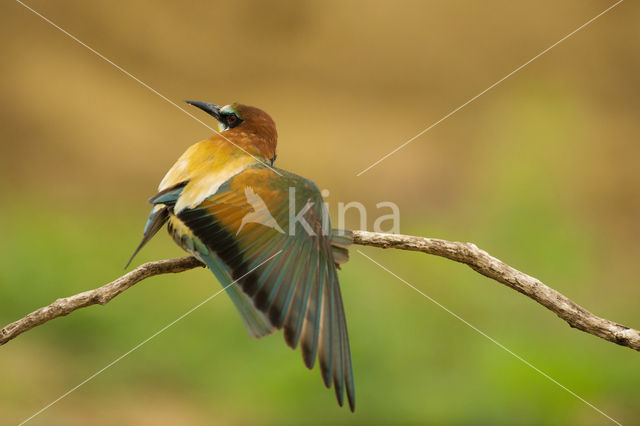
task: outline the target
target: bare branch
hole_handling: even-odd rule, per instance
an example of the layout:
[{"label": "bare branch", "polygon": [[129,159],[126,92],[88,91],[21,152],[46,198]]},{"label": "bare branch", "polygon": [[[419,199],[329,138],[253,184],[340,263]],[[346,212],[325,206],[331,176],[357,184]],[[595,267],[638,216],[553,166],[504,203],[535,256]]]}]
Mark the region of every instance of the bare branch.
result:
[{"label": "bare branch", "polygon": [[636,330],[597,316],[588,311],[557,291],[547,286],[539,280],[519,271],[487,253],[471,243],[452,242],[444,240],[394,234],[385,234],[362,231],[354,231],[354,244],[384,248],[391,248],[422,252],[442,257],[468,265],[477,272],[503,284],[529,297],[553,312],[568,323],[572,327],[614,343],[640,351],[640,331]]},{"label": "bare branch", "polygon": [[[616,323],[596,316],[540,281],[513,268],[470,243],[452,242],[438,239],[360,231],[353,231],[354,244],[384,248],[391,248],[421,252],[442,257],[468,265],[477,272],[503,284],[529,297],[556,314],[571,326],[611,342],[640,351],[640,331]],[[112,282],[95,289],[57,300],[50,305],[39,309],[19,320],[4,327],[0,332],[0,345],[13,339],[24,332],[55,318],[66,315],[78,309],[97,304],[104,305],[118,295],[142,280],[156,275],[181,272],[204,265],[193,257],[185,257],[146,263]]]},{"label": "bare branch", "polygon": [[78,309],[97,304],[104,305],[117,296],[140,281],[156,275],[182,272],[200,266],[205,266],[193,257],[179,258],[150,262],[144,264],[115,280],[101,287],[64,298],[59,299],[47,306],[34,311],[25,317],[4,327],[0,332],[0,346],[21,334],[33,328],[58,317],[65,316]]}]

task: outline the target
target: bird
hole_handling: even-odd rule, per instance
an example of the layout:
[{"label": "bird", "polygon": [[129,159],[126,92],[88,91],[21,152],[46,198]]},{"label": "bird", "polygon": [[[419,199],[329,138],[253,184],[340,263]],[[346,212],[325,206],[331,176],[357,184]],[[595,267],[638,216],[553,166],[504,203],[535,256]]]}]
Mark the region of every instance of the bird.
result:
[{"label": "bird", "polygon": [[348,260],[348,249],[353,240],[351,232],[331,228],[321,193],[312,181],[274,166],[278,134],[274,120],[265,112],[258,108],[238,103],[221,106],[209,102],[185,101],[214,117],[218,123],[218,132],[188,148],[166,174],[159,185],[157,193],[149,201],[153,206],[143,231],[143,237],[126,267],[147,242],[166,224],[169,234],[178,245],[206,265],[224,288],[239,313],[250,336],[258,339],[283,328],[285,343],[293,349],[300,345],[304,365],[312,370],[317,358],[324,386],[334,389],[338,404],[343,407],[345,392],[351,412],[355,411],[355,386],[346,321],[337,270]]}]

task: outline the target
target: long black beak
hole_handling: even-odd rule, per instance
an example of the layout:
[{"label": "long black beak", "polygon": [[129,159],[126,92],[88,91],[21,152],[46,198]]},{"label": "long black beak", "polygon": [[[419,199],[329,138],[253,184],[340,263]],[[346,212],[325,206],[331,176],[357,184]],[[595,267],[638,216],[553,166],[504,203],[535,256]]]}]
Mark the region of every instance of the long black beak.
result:
[{"label": "long black beak", "polygon": [[221,117],[220,112],[221,107],[218,105],[206,102],[187,100],[184,101],[189,104],[190,104],[199,108],[211,115],[219,121]]}]

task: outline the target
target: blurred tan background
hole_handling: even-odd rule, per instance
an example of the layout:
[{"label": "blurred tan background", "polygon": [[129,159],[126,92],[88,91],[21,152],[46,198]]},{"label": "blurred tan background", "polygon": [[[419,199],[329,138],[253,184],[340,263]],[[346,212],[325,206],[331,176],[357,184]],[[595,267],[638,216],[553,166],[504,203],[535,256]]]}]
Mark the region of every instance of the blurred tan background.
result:
[{"label": "blurred tan background", "polygon": [[[378,213],[376,202],[394,201],[402,208],[402,233],[473,242],[516,267],[537,277],[599,315],[639,328],[640,176],[638,169],[640,120],[640,7],[628,0],[360,177],[357,173],[614,3],[606,1],[535,2],[409,1],[300,2],[296,1],[87,2],[30,0],[29,5],[173,101],[193,99],[225,104],[237,101],[261,107],[274,117],[280,134],[277,165],[310,178],[332,193],[327,199],[334,215],[339,201],[361,201],[369,208],[369,229]],[[304,369],[299,353],[286,348],[280,336],[251,341],[226,296],[217,298],[34,419],[32,424],[298,424],[302,423],[607,424],[607,419],[354,252],[341,274],[356,376],[357,413],[336,407],[333,394],[323,388],[318,372]],[[140,237],[150,198],[162,176],[187,146],[210,135],[209,130],[15,2],[0,4],[0,135],[0,189],[3,194],[0,241],[0,321],[3,325],[59,297],[89,289],[116,278]],[[621,423],[640,424],[640,358],[637,353],[574,330],[530,300],[451,262],[418,254],[361,249]],[[206,270],[147,280],[103,308],[93,307],[40,327],[0,348],[0,424],[17,424],[220,288]],[[182,254],[163,232],[138,256],[137,263]],[[191,113],[213,126],[213,119],[192,108]]]}]

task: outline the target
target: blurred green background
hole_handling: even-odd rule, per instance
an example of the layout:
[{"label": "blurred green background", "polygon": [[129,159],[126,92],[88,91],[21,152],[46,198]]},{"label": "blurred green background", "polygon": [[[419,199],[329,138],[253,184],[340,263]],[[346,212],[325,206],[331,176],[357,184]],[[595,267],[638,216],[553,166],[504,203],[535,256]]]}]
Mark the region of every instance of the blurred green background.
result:
[{"label": "blurred green background", "polygon": [[[266,109],[277,122],[280,135],[277,165],[308,177],[332,193],[327,199],[335,216],[338,202],[359,201],[369,207],[369,230],[377,214],[376,203],[390,200],[400,205],[402,233],[473,242],[508,263],[539,278],[600,316],[639,328],[640,182],[639,161],[640,66],[639,5],[626,1],[361,177],[355,174],[611,5],[610,1],[529,2],[415,1],[287,1],[93,2],[29,0],[28,4],[175,102],[192,98],[224,104],[239,101]],[[252,341],[227,297],[219,296],[35,418],[34,425],[128,424],[610,424],[606,418],[355,252],[341,273],[357,386],[357,413],[338,408],[333,393],[324,389],[318,372],[304,369],[299,352],[287,349],[280,335]],[[4,325],[56,299],[95,287],[116,278],[140,238],[150,198],[162,176],[187,146],[210,135],[210,131],[19,5],[8,0],[0,5],[0,133],[0,188],[2,195],[0,246],[0,322]],[[360,249],[623,424],[640,424],[640,357],[637,353],[575,330],[534,302],[453,262],[415,253]],[[205,269],[148,279],[104,307],[91,307],[33,330],[0,348],[0,424],[17,424],[218,290],[220,286]],[[139,263],[183,254],[163,231],[135,260]],[[213,125],[207,116],[192,108],[193,114]],[[359,227],[354,213],[348,225]]]}]

